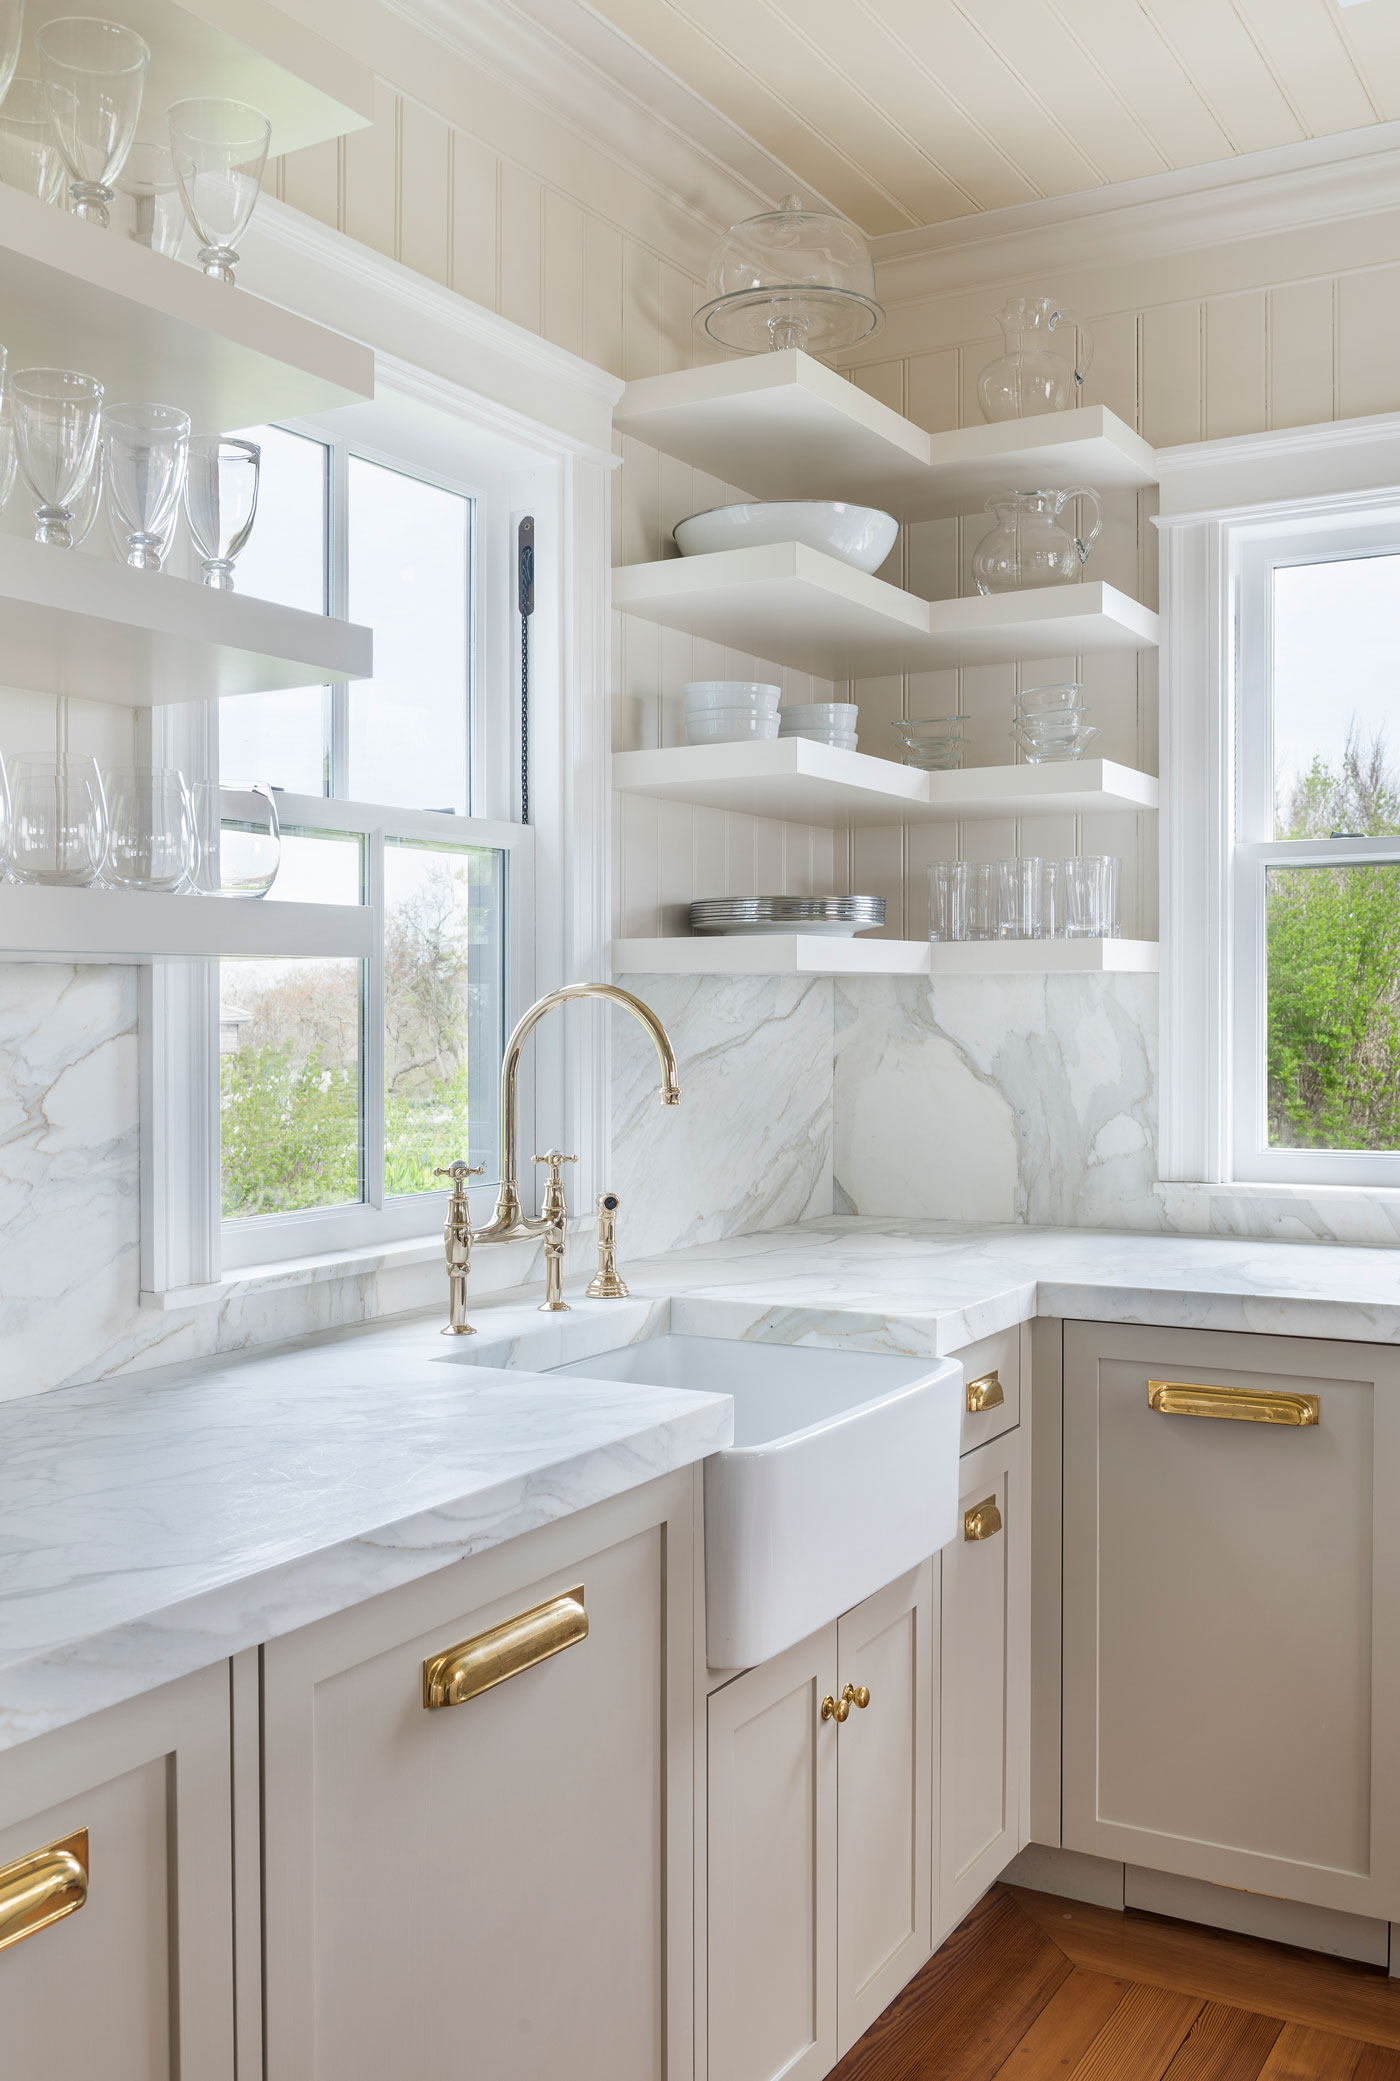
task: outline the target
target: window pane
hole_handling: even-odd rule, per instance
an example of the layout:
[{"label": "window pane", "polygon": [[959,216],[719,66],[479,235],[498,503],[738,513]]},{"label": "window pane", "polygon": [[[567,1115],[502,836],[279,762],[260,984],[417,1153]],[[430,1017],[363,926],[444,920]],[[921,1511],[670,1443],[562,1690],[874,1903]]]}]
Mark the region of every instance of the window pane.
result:
[{"label": "window pane", "polygon": [[356,1203],[363,1197],[361,1040],[362,964],[351,959],[228,961],[220,962],[220,1072],[222,1211],[226,1220]]},{"label": "window pane", "polygon": [[362,840],[358,836],[282,828],[278,874],[266,900],[345,904],[357,904],[364,900]]},{"label": "window pane", "polygon": [[461,1155],[486,1164],[485,1182],[495,1182],[498,1171],[498,1083],[502,1044],[504,855],[484,848],[439,848],[390,840],[385,845],[385,1191],[392,1196],[442,1190],[432,1171]]},{"label": "window pane", "polygon": [[1276,836],[1283,838],[1326,837],[1339,833],[1379,835],[1400,831],[1400,689],[1395,663],[1400,627],[1400,554],[1277,567],[1274,573],[1273,715]]},{"label": "window pane", "polygon": [[[273,427],[246,429],[243,437],[259,442],[262,452],[258,505],[252,533],[234,568],[238,591],[319,614],[328,610],[327,449],[323,443]],[[322,687],[230,698],[220,702],[220,771],[228,779],[261,780],[293,792],[320,794],[326,791],[326,697]]]},{"label": "window pane", "polygon": [[375,679],[349,688],[349,794],[351,799],[411,807],[468,811],[468,669],[470,500],[354,456],[349,461],[349,612],[351,620],[371,625],[375,632]]},{"label": "window pane", "polygon": [[1266,873],[1268,1066],[1268,1132],[1270,1146],[1331,1150],[1400,1151],[1400,865],[1361,865],[1271,869]]}]

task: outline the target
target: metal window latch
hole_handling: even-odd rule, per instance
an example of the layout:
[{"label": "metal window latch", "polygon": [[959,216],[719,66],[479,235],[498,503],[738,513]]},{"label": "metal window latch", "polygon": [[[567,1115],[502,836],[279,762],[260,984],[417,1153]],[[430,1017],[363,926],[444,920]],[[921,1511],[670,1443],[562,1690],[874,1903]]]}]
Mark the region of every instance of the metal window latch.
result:
[{"label": "metal window latch", "polygon": [[616,1270],[616,1219],[620,1201],[616,1194],[607,1192],[597,1198],[598,1222],[598,1272],[585,1290],[588,1298],[626,1298],[629,1290]]},{"label": "metal window latch", "polygon": [[533,517],[528,516],[519,521],[518,533],[517,590],[520,625],[520,750],[521,822],[527,826],[530,821],[529,648],[528,624],[535,607],[535,558]]}]

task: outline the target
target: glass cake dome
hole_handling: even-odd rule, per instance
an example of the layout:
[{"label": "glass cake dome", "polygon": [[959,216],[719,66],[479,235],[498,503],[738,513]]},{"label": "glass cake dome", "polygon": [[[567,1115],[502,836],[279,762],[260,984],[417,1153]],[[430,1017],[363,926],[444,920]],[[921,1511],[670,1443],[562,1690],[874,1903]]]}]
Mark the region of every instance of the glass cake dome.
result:
[{"label": "glass cake dome", "polygon": [[804,209],[800,197],[792,194],[776,208],[731,226],[717,247],[708,272],[707,301],[695,315],[696,329],[725,347],[748,353],[796,348],[820,353],[850,346],[879,330],[885,314],[875,298],[874,267],[866,240],[851,222],[822,210]]}]

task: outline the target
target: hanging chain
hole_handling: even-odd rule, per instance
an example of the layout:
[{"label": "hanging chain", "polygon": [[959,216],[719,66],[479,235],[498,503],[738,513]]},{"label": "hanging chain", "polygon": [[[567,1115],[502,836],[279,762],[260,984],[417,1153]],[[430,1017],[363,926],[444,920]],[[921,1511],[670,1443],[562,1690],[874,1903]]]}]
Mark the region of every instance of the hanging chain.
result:
[{"label": "hanging chain", "polygon": [[532,517],[527,517],[519,523],[517,583],[521,638],[520,741],[521,821],[527,826],[530,821],[529,788],[530,779],[529,736],[529,620],[534,608],[534,523]]}]

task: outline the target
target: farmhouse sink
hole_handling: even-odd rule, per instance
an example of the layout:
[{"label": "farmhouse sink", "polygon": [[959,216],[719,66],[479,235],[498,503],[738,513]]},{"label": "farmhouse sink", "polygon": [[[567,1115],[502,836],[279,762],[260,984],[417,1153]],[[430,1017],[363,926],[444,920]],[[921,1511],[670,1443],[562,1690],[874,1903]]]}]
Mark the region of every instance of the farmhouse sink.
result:
[{"label": "farmhouse sink", "polygon": [[735,1411],[735,1442],[704,1462],[707,1660],[712,1668],[742,1668],[762,1662],[823,1625],[948,1542],[955,1531],[962,1368],[956,1359],[930,1360],[692,1335],[661,1334],[551,1369],[559,1375],[731,1394]]}]

